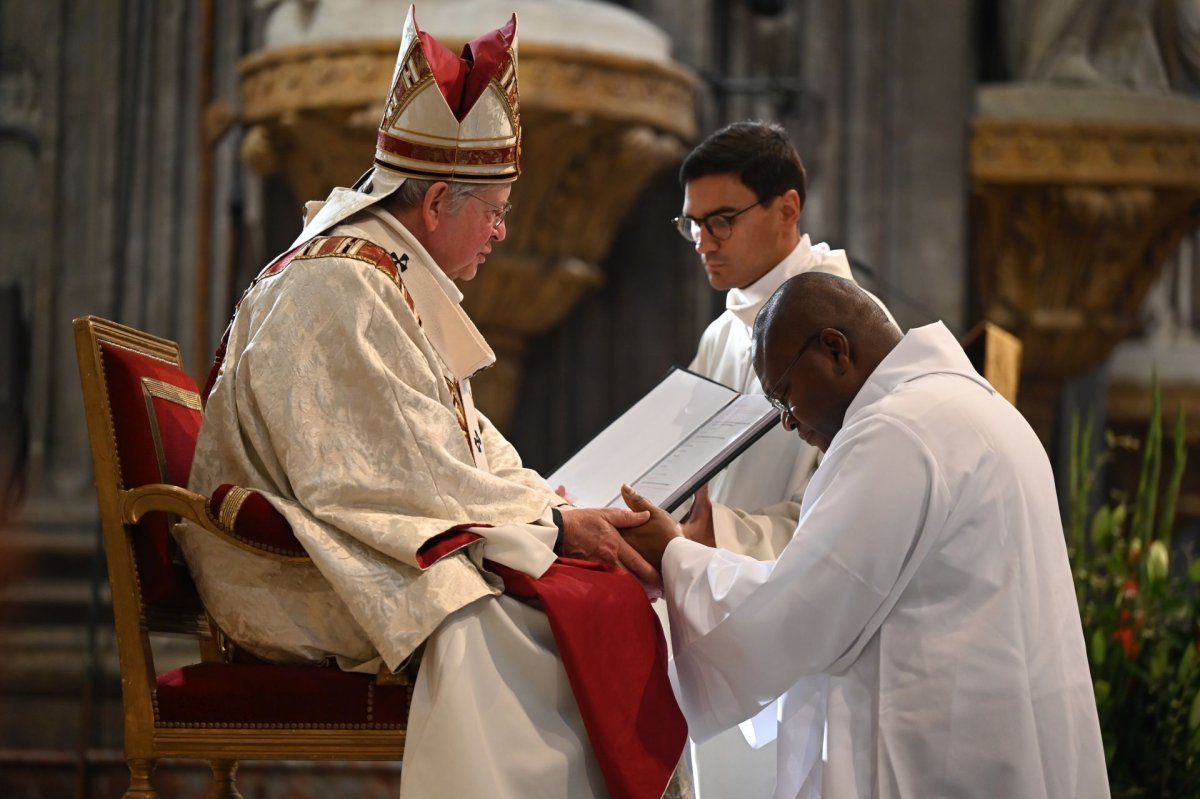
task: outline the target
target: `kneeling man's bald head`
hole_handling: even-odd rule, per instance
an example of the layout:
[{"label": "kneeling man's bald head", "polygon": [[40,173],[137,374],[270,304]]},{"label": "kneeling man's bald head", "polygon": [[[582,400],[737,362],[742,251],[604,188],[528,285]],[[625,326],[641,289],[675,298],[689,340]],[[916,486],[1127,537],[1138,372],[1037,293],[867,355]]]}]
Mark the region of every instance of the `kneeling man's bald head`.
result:
[{"label": "kneeling man's bald head", "polygon": [[769,399],[787,410],[783,415],[784,426],[794,430],[809,443],[825,450],[842,425],[846,409],[879,363],[902,337],[875,300],[851,281],[824,273],[810,272],[789,279],[770,298],[756,317],[753,335],[753,365]]}]

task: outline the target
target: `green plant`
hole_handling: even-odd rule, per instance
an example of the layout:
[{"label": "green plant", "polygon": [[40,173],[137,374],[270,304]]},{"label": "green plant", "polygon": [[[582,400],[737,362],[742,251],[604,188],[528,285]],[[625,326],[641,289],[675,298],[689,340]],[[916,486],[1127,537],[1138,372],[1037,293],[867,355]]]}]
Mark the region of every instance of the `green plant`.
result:
[{"label": "green plant", "polygon": [[[1197,587],[1200,582],[1200,560],[1171,546],[1175,509],[1186,463],[1185,418],[1181,407],[1176,419],[1170,473],[1164,476],[1162,405],[1157,379],[1153,380],[1152,414],[1144,442],[1107,433],[1105,451],[1092,455],[1092,419],[1081,425],[1078,416],[1072,419],[1069,462],[1068,547],[1089,657],[1113,797],[1200,798],[1200,628],[1197,621]],[[1131,449],[1142,448],[1139,480],[1134,494],[1116,492],[1092,512],[1089,501],[1100,471],[1119,449]]]}]

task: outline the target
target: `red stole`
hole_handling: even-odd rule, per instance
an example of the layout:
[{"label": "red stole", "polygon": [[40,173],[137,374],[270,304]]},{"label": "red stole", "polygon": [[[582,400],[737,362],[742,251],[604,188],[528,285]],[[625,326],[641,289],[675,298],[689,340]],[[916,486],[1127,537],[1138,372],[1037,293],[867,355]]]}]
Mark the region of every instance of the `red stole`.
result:
[{"label": "red stole", "polygon": [[[522,599],[541,601],[592,746],[612,797],[660,799],[683,751],[687,736],[686,722],[676,702],[667,673],[667,651],[662,629],[639,582],[631,575],[600,563],[561,557],[538,579],[488,560],[486,567],[503,579],[507,594]],[[419,561],[431,563],[475,539],[477,534],[463,531],[440,536],[419,554]]]}]

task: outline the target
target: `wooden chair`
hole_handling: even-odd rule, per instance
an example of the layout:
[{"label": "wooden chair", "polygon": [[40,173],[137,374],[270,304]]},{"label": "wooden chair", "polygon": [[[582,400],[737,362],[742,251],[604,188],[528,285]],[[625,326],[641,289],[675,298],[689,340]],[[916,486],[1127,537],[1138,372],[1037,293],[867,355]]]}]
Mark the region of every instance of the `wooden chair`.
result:
[{"label": "wooden chair", "polygon": [[[156,799],[149,775],[160,757],[210,760],[214,781],[210,796],[220,799],[240,797],[234,781],[238,760],[401,760],[412,687],[406,680],[343,672],[335,667],[277,665],[240,657],[206,613],[188,571],[176,551],[169,529],[177,517],[187,518],[217,536],[264,557],[295,561],[307,558],[282,518],[259,494],[224,485],[209,498],[185,489],[203,412],[195,383],[183,369],[177,344],[94,316],[74,320],[77,355],[91,445],[118,645],[124,712],[125,753],[132,778],[124,799]],[[199,641],[201,662],[157,674],[149,634],[166,633],[190,636]]]},{"label": "wooden chair", "polygon": [[1022,342],[1013,334],[993,323],[985,320],[978,323],[962,338],[961,343],[973,366],[996,390],[1012,404],[1016,406],[1021,373],[1023,350]]}]

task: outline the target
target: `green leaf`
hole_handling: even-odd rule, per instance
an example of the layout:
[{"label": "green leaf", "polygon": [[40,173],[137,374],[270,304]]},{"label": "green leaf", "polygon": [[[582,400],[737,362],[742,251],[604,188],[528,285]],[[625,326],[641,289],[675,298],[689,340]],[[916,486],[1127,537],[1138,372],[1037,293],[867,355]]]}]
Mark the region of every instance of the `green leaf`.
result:
[{"label": "green leaf", "polygon": [[1082,552],[1084,546],[1083,535],[1085,530],[1089,505],[1088,499],[1089,489],[1093,479],[1094,461],[1090,448],[1094,425],[1092,414],[1088,414],[1086,422],[1081,431],[1079,413],[1072,415],[1068,456],[1067,521],[1067,539],[1070,550],[1076,553]]},{"label": "green leaf", "polygon": [[1195,645],[1189,645],[1184,646],[1184,652],[1181,658],[1178,673],[1180,682],[1186,684],[1195,669],[1197,658]]},{"label": "green leaf", "polygon": [[1098,628],[1093,633],[1090,644],[1090,653],[1092,664],[1098,667],[1103,665],[1106,659],[1107,653],[1107,636],[1104,629]]},{"label": "green leaf", "polygon": [[1080,552],[1082,545],[1082,534],[1086,504],[1080,502],[1083,480],[1082,475],[1086,468],[1084,456],[1079,447],[1080,440],[1079,417],[1077,412],[1072,415],[1070,424],[1068,470],[1068,539],[1073,551]]},{"label": "green leaf", "polygon": [[1112,530],[1114,534],[1119,533],[1126,521],[1128,513],[1128,506],[1123,502],[1112,509]]},{"label": "green leaf", "polygon": [[1094,685],[1094,689],[1097,706],[1102,708],[1107,702],[1111,695],[1111,687],[1107,680],[1101,679],[1097,679]]},{"label": "green leaf", "polygon": [[1090,536],[1094,549],[1101,552],[1106,551],[1111,547],[1113,532],[1113,511],[1108,505],[1100,507],[1093,518],[1090,532]]},{"label": "green leaf", "polygon": [[1188,569],[1188,575],[1190,580],[1196,583],[1200,583],[1200,558],[1193,560]]},{"label": "green leaf", "polygon": [[1186,430],[1186,421],[1182,403],[1178,407],[1174,436],[1173,470],[1163,497],[1163,504],[1158,529],[1162,539],[1170,542],[1174,525],[1177,500],[1180,492],[1187,461]]},{"label": "green leaf", "polygon": [[1161,643],[1155,649],[1149,665],[1150,675],[1153,681],[1158,682],[1163,677],[1167,670],[1170,652],[1169,648]]},{"label": "green leaf", "polygon": [[1189,716],[1189,729],[1192,731],[1200,730],[1200,692],[1197,692],[1193,700],[1191,710]]},{"label": "green leaf", "polygon": [[1161,390],[1155,369],[1152,373],[1152,408],[1134,502],[1132,528],[1132,534],[1147,538],[1152,537],[1152,526],[1155,520],[1155,506],[1157,502],[1159,476],[1161,469],[1161,450],[1162,428]]}]

